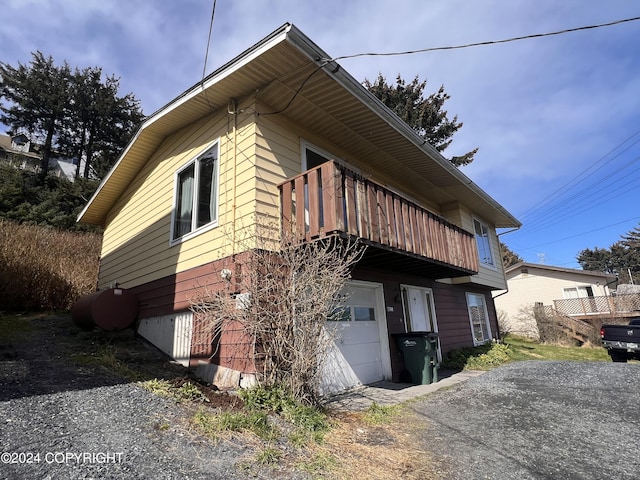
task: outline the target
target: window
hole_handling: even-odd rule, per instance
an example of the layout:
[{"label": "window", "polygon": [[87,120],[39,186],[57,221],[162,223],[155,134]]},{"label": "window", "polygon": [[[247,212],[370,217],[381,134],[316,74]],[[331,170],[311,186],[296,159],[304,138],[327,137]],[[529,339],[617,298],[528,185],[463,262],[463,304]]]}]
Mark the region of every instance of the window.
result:
[{"label": "window", "polygon": [[375,308],[362,306],[343,306],[333,311],[328,320],[333,321],[352,321],[361,322],[376,321],[375,314]]},{"label": "window", "polygon": [[563,288],[563,294],[565,299],[594,297],[593,287],[589,286],[579,286],[575,287]]},{"label": "window", "polygon": [[217,220],[218,201],[217,197],[218,143],[176,173],[175,199],[173,212],[172,233],[171,240],[177,240],[193,232],[208,226],[214,226]]},{"label": "window", "polygon": [[476,219],[473,220],[475,237],[479,256],[480,263],[486,265],[494,267],[495,266],[490,243],[489,230],[487,226]]},{"label": "window", "polygon": [[467,293],[467,302],[474,345],[477,345],[485,343],[491,339],[491,332],[484,294]]}]

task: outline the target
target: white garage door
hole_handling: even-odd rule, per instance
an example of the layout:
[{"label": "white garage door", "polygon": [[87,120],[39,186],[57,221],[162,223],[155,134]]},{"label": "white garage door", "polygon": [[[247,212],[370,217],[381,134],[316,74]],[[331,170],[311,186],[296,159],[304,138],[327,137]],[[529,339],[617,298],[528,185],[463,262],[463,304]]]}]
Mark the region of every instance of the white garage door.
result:
[{"label": "white garage door", "polygon": [[374,284],[370,285],[359,282],[348,284],[344,291],[348,298],[345,303],[340,321],[330,322],[328,326],[335,336],[335,347],[331,354],[324,382],[329,391],[338,391],[358,385],[374,383],[390,376],[390,368],[389,349],[386,331],[386,321],[383,310],[382,295],[382,287]]}]

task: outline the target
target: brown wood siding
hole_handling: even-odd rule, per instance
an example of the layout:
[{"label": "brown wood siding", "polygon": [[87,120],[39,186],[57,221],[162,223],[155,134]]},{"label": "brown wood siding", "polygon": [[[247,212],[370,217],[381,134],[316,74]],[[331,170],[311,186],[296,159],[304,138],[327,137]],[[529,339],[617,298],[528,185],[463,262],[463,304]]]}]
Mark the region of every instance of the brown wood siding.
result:
[{"label": "brown wood siding", "polygon": [[[230,293],[236,291],[236,286],[233,282],[237,271],[242,262],[243,255],[239,255],[234,258],[229,257],[197,267],[147,283],[131,289],[139,301],[139,318],[149,318],[188,310],[191,304],[204,289],[214,292],[226,290]],[[199,315],[194,315],[191,348],[191,363],[195,365],[200,361],[211,361],[216,364],[246,373],[254,373],[255,367],[252,358],[252,341],[238,328],[230,327],[223,332],[215,348],[213,336],[205,321]],[[220,273],[225,267],[233,272],[231,283],[223,280]]]},{"label": "brown wood siding", "polygon": [[387,310],[386,315],[390,349],[393,381],[399,381],[400,374],[404,368],[401,354],[398,349],[393,334],[406,333],[401,291],[401,284],[423,287],[432,289],[441,346],[443,356],[453,349],[473,346],[473,340],[467,306],[466,292],[484,294],[490,320],[491,332],[494,337],[498,335],[496,314],[490,290],[473,285],[450,285],[438,282],[432,279],[399,272],[366,269],[356,266],[351,277],[355,280],[375,282],[383,284],[385,306]]}]

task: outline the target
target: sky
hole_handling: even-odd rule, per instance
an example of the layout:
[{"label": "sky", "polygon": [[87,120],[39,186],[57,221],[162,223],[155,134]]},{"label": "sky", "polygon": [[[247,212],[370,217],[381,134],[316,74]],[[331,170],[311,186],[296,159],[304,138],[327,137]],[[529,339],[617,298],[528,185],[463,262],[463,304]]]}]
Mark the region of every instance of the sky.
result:
[{"label": "sky", "polygon": [[[455,114],[463,124],[445,155],[458,155],[479,147],[474,162],[461,170],[524,224],[517,232],[499,231],[501,241],[528,262],[580,269],[575,257],[584,249],[608,248],[640,223],[640,20],[610,26],[491,45],[396,56],[366,56],[338,61],[354,78],[374,80],[381,73],[390,82],[399,74],[408,81],[417,76],[427,81],[426,94],[434,93],[442,85],[451,97],[444,105],[451,119]],[[217,0],[210,41],[208,43],[213,0],[2,0],[0,30],[0,62],[15,66],[29,63],[32,52],[40,51],[60,65],[65,60],[73,67],[101,66],[105,74],[120,76],[121,94],[134,93],[148,116],[207,75],[285,23],[292,22],[332,57],[369,52],[398,52],[498,40],[607,23],[640,16],[640,4],[627,0],[436,0]]]}]

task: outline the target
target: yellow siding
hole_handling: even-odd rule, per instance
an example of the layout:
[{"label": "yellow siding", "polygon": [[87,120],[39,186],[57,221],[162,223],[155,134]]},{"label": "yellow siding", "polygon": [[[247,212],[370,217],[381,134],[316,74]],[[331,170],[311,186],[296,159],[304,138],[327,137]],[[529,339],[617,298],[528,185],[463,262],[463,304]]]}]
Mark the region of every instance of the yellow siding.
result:
[{"label": "yellow siding", "polygon": [[447,212],[448,216],[453,217],[452,221],[462,227],[470,232],[474,233],[473,219],[476,218],[488,226],[492,252],[495,268],[480,264],[479,274],[469,277],[463,277],[451,280],[453,284],[464,283],[472,283],[486,286],[499,290],[506,289],[506,281],[502,264],[502,260],[498,237],[494,226],[490,224],[480,217],[474,215],[471,210],[461,205],[457,205],[457,214],[452,209]]},{"label": "yellow siding", "polygon": [[606,277],[590,274],[586,272],[571,272],[548,270],[543,265],[539,267],[527,265],[525,273],[520,269],[509,272],[508,292],[495,298],[496,308],[500,311],[504,326],[511,332],[526,334],[536,330],[531,313],[532,307],[538,302],[548,306],[554,306],[554,300],[564,299],[564,288],[591,286],[595,297],[608,295],[608,289],[605,285],[607,281]]},{"label": "yellow siding", "polygon": [[[402,190],[401,180],[376,176],[365,159],[355,158],[350,154],[279,116],[255,116],[253,106],[247,102],[239,107],[241,113],[235,116],[223,111],[200,120],[168,136],[141,170],[109,213],[104,235],[99,285],[102,289],[115,282],[126,288],[136,286],[171,275],[256,246],[267,247],[264,243],[256,245],[257,216],[262,230],[259,236],[275,237],[279,231],[280,213],[278,184],[301,172],[301,138],[355,167],[372,174],[375,180],[414,198],[419,203],[465,229],[473,231],[472,212],[456,204],[443,208],[430,202],[422,193]],[[205,150],[219,139],[219,195],[218,226],[172,246],[170,242],[171,215],[174,198],[175,172]],[[496,269],[482,267],[479,275],[461,280],[497,288],[505,288],[497,237],[493,229],[491,236]]]},{"label": "yellow siding", "polygon": [[[255,157],[255,125],[252,114],[237,119],[238,124],[234,135],[234,118],[221,111],[168,136],[131,183],[109,214],[104,234],[99,285],[101,289],[115,282],[126,288],[143,284],[205,263],[232,253],[230,240],[233,230],[227,226],[235,217],[237,224],[252,223],[255,201],[254,161]],[[203,152],[216,140],[219,140],[219,226],[172,246],[170,242],[171,213],[173,204],[175,171]],[[234,190],[237,201],[233,202]],[[234,138],[237,144],[234,149]]]}]

